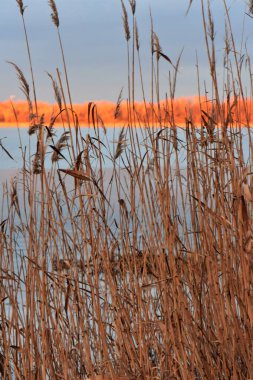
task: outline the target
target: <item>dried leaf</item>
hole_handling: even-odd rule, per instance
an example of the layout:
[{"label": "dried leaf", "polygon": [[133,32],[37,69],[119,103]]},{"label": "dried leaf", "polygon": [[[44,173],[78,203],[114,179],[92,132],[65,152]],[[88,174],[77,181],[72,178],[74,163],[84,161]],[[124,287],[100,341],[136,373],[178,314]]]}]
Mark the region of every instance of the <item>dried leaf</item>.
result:
[{"label": "dried leaf", "polygon": [[92,181],[92,179],[88,176],[84,174],[83,173],[82,171],[69,169],[58,169],[59,172],[62,172],[75,178],[80,180],[87,181]]},{"label": "dried leaf", "polygon": [[246,201],[252,202],[253,200],[253,196],[248,184],[247,183],[243,183],[242,186],[242,191],[245,202]]},{"label": "dried leaf", "polygon": [[10,153],[8,151],[3,145],[0,139],[0,146],[7,155],[13,160],[14,160],[14,159]]},{"label": "dried leaf", "polygon": [[241,198],[241,210],[242,220],[248,230],[249,222],[249,217],[246,203],[243,196]]}]

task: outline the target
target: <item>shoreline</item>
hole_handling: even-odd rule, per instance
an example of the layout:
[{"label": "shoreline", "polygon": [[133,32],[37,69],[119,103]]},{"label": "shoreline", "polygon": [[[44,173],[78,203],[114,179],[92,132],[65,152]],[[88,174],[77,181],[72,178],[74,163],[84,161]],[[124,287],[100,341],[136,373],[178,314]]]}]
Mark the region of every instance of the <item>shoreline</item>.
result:
[{"label": "shoreline", "polygon": [[[0,129],[3,128],[1,129],[7,128],[5,129],[12,128],[29,128],[31,124],[24,122],[22,122],[19,124],[13,122],[7,123],[1,123],[0,121]],[[127,128],[127,123],[124,124],[120,123],[113,123],[109,124],[99,125],[98,128],[104,128],[102,127],[109,128]],[[143,123],[139,123],[138,125],[131,126],[131,128],[142,128],[149,127],[147,124]],[[83,124],[78,126],[80,127],[78,128],[94,128],[94,125]],[[64,126],[60,123],[55,123],[53,127],[58,128],[63,128]],[[166,128],[166,127],[170,128],[171,126],[158,125],[154,125],[153,128],[157,128],[161,127],[162,128]],[[177,123],[176,127],[180,127],[184,128],[185,127],[185,123]],[[72,125],[71,124],[71,128],[73,129],[76,127]],[[68,128],[68,125],[65,125],[65,128]]]},{"label": "shoreline", "polygon": [[[3,129],[12,129],[17,128],[15,129],[21,128],[21,129],[30,127],[30,124],[25,122],[20,122],[22,123],[18,124],[14,122],[6,123],[1,123],[0,121],[0,130]],[[126,124],[118,123],[113,123],[109,124],[99,125],[98,128],[103,128],[107,129],[114,128],[128,128],[127,123]],[[137,125],[131,126],[131,128],[170,128],[173,126],[163,125],[155,125],[152,127],[144,123],[140,123]],[[248,125],[243,125],[240,127],[237,125],[229,126],[226,128],[253,128],[253,122],[252,125],[246,126]],[[53,127],[58,128],[69,128],[68,125],[63,126],[62,123],[55,123]],[[84,125],[79,125],[79,128],[94,128],[94,126],[93,125],[83,124]],[[180,122],[175,125],[175,127],[182,128],[186,128],[186,127],[185,123],[180,123]],[[200,128],[202,127],[198,125],[194,125],[195,128]],[[221,128],[221,125],[218,125],[214,128]],[[75,129],[75,126],[71,125],[71,129]]]},{"label": "shoreline", "polygon": [[[28,128],[32,125],[28,124],[30,123],[22,122],[18,124],[14,122],[6,123],[1,123],[0,121],[0,129],[3,128]],[[126,124],[118,123],[113,123],[109,124],[104,124],[104,126],[100,125],[97,127],[101,128],[105,127],[106,128],[121,128],[126,127]],[[92,128],[95,126],[91,125],[90,126],[87,124],[86,124],[79,125],[79,128]],[[62,123],[55,123],[53,126],[53,127],[58,128],[62,128],[64,127]],[[144,127],[147,125],[143,123],[144,124],[139,125],[136,125],[135,128]],[[75,129],[75,126],[71,125],[71,128]],[[65,125],[65,128],[68,128],[68,125]]]}]

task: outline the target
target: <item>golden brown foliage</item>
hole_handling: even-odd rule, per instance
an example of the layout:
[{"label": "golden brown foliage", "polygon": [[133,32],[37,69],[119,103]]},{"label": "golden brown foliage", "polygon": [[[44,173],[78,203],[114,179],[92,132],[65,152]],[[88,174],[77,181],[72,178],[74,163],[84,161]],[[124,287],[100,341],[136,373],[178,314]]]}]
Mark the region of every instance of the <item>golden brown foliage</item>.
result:
[{"label": "golden brown foliage", "polygon": [[[207,127],[212,124],[212,116],[208,118],[205,114],[207,109],[207,105],[205,97],[201,98],[201,105],[198,97],[186,97],[184,98],[175,98],[173,104],[173,110],[165,101],[161,101],[161,107],[162,117],[169,125],[172,120],[171,116],[172,112],[176,118],[177,125],[185,125],[185,121],[189,116],[194,124],[198,125],[202,124]],[[114,124],[124,126],[129,122],[127,103],[119,99],[120,104],[107,101],[97,101],[96,103],[99,114],[106,126],[114,126]],[[229,115],[227,122],[236,125],[244,125],[248,122],[253,123],[253,114],[249,113],[246,116],[243,105],[243,101],[237,101],[235,106],[228,115],[228,105],[224,103],[223,108],[224,116]],[[38,102],[39,115],[44,114],[48,125],[52,115],[57,115],[59,107],[62,107],[59,94],[57,105],[50,104],[45,102]],[[0,102],[0,123],[8,124],[12,125],[16,122],[11,105],[9,101]],[[29,111],[25,102],[19,101],[13,102],[20,124],[29,124]],[[151,113],[151,107],[148,107],[148,113],[143,102],[135,102],[135,111],[140,124],[144,125],[148,125],[147,121]],[[81,104],[74,104],[73,107],[79,120],[80,125],[88,125],[88,102]],[[214,103],[211,112],[213,117],[217,117],[217,110]],[[252,109],[252,99],[247,99],[246,104],[248,109]],[[56,121],[57,125],[62,125],[62,121],[59,117]],[[63,120],[67,121],[66,113],[62,112]],[[153,108],[157,113],[157,107],[154,103]],[[117,116],[115,121],[115,112],[117,110]],[[208,102],[210,107],[211,102]]]},{"label": "golden brown foliage", "polygon": [[[143,102],[122,102],[120,93],[117,103],[103,102],[67,105],[59,69],[57,82],[51,77],[57,105],[38,102],[38,116],[31,115],[32,104],[27,83],[19,67],[14,65],[28,102],[1,103],[0,111],[2,122],[28,123],[37,143],[29,149],[20,142],[22,168],[12,181],[3,186],[0,225],[0,376],[4,379],[101,379],[112,380],[191,379],[195,380],[216,379],[251,379],[253,371],[252,345],[253,308],[252,304],[253,274],[253,150],[251,122],[252,99],[245,97],[240,74],[243,69],[228,26],[226,46],[225,59],[230,69],[222,84],[217,82],[214,42],[214,23],[209,2],[200,1],[203,7],[203,23],[215,99],[203,97],[174,99],[180,56],[170,79],[170,96],[159,102],[159,57],[165,58],[152,25],[152,102],[148,104],[143,94]],[[113,126],[116,122],[125,127],[120,130],[113,129],[113,140],[103,123]],[[56,27],[59,23],[55,2],[50,1]],[[64,127],[64,133],[56,140],[56,123]],[[229,12],[224,1],[226,20],[229,26]],[[11,159],[12,152],[6,151],[0,139],[2,150]],[[79,123],[90,125],[88,130],[79,128]],[[235,66],[228,55],[234,52]],[[135,1],[129,3],[135,15]],[[153,102],[155,86],[158,103]],[[131,70],[133,74],[136,62],[133,58]],[[129,82],[128,95],[135,83]],[[127,43],[128,57],[132,54]],[[126,33],[127,42],[131,36]]]}]

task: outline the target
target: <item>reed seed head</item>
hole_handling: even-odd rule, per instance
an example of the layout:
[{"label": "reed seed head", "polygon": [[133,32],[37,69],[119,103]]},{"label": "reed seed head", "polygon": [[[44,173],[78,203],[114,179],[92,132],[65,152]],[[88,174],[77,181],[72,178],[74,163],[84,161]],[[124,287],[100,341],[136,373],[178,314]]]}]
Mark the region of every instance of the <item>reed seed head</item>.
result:
[{"label": "reed seed head", "polygon": [[52,76],[50,73],[47,73],[52,82],[55,98],[59,107],[60,110],[62,110],[62,98],[60,89],[56,81]]},{"label": "reed seed head", "polygon": [[162,50],[159,39],[158,35],[154,32],[153,33],[153,38],[152,47],[152,51],[153,53],[156,52],[157,60],[160,58],[160,54],[162,51]]},{"label": "reed seed head", "polygon": [[23,93],[25,96],[29,105],[30,112],[32,109],[32,103],[30,97],[30,92],[29,85],[21,69],[14,63],[10,61],[8,61],[6,62],[10,64],[15,68],[17,75],[18,79],[20,83],[20,88]]},{"label": "reed seed head", "polygon": [[54,147],[52,147],[54,151],[51,158],[52,162],[56,162],[62,158],[64,158],[64,156],[62,154],[62,150],[68,146],[69,137],[69,133],[68,131],[63,133],[58,141]]},{"label": "reed seed head", "polygon": [[132,14],[134,15],[136,10],[136,0],[129,0],[129,4],[130,4],[132,10]]},{"label": "reed seed head", "polygon": [[117,119],[120,115],[120,111],[122,99],[122,96],[123,88],[122,88],[119,94],[117,101],[116,107],[114,113],[114,118]]},{"label": "reed seed head", "polygon": [[114,156],[114,160],[116,160],[123,152],[126,146],[126,141],[124,128],[123,127],[120,133],[115,154]]},{"label": "reed seed head", "polygon": [[52,11],[51,15],[52,19],[53,22],[56,27],[58,28],[60,23],[59,24],[59,19],[58,12],[56,4],[54,0],[49,0],[49,5]]},{"label": "reed seed head", "polygon": [[23,0],[16,0],[17,3],[19,7],[21,15],[23,16],[25,8],[23,2]]},{"label": "reed seed head", "polygon": [[140,47],[139,36],[137,23],[135,21],[135,32],[136,46],[137,51],[139,51]]},{"label": "reed seed head", "polygon": [[131,36],[130,33],[129,25],[128,21],[128,17],[125,5],[123,1],[124,0],[121,0],[123,14],[122,16],[123,22],[125,33],[125,37],[127,41],[129,41]]}]

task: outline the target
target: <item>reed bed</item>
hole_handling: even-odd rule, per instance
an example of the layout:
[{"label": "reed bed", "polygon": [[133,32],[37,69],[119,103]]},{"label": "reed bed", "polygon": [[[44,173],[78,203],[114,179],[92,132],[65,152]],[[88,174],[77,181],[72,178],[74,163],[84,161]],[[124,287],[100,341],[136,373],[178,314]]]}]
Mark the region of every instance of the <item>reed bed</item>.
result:
[{"label": "reed bed", "polygon": [[[51,0],[52,17],[57,30],[63,59],[64,77],[57,71],[55,79],[50,73],[59,111],[48,123],[36,111],[36,90],[34,85],[31,98],[28,82],[18,66],[14,65],[28,102],[31,115],[29,133],[37,135],[37,146],[22,150],[23,165],[19,174],[3,188],[0,240],[0,376],[4,379],[237,379],[249,380],[253,377],[252,358],[252,256],[253,252],[252,209],[253,196],[252,131],[246,120],[250,120],[250,99],[246,99],[241,78],[240,58],[236,54],[225,0],[227,31],[224,58],[224,83],[217,82],[214,23],[209,2],[202,1],[203,23],[214,98],[200,97],[201,125],[195,125],[189,109],[185,115],[185,128],[179,128],[173,108],[177,76],[180,59],[175,63],[163,52],[151,18],[152,91],[150,104],[143,88],[143,98],[147,112],[144,120],[135,112],[135,79],[142,76],[135,1],[130,1],[130,7],[122,1],[123,15],[128,58],[128,121],[112,146],[95,103],[89,103],[87,111],[91,133],[83,135],[71,101],[69,84],[59,27],[60,22],[55,1]],[[159,63],[164,58],[170,67],[170,93],[165,102],[160,102],[159,83]],[[56,141],[53,124],[63,116],[64,134]],[[115,109],[115,123],[120,113],[122,92]],[[24,3],[19,0],[18,4],[25,27]],[[51,154],[51,168],[45,168],[45,154]],[[251,63],[248,55],[246,68],[251,79]],[[110,169],[104,164],[110,160]],[[35,83],[31,68],[31,81]]]}]

